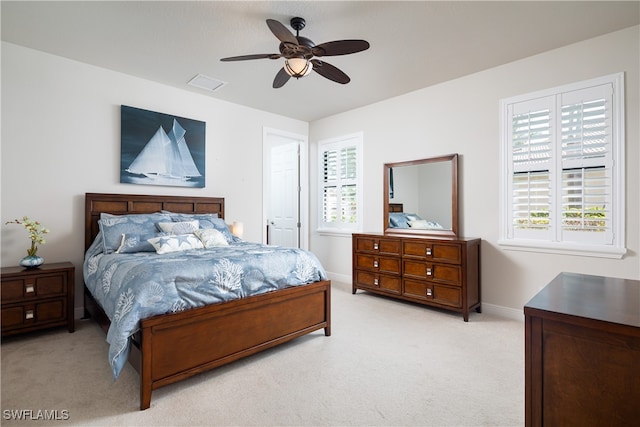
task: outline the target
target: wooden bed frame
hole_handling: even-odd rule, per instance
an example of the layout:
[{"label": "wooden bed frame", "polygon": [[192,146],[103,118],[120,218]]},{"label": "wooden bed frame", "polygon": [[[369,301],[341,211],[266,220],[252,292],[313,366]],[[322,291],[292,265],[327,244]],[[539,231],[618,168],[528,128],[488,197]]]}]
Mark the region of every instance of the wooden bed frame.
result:
[{"label": "wooden bed frame", "polygon": [[[331,336],[330,305],[331,282],[327,280],[303,286],[292,287],[242,299],[148,318],[142,320],[140,330],[134,337],[129,361],[140,374],[140,410],[150,408],[152,390],[242,358],[323,328],[326,336]],[[98,221],[101,213],[120,214],[134,214],[158,212],[164,210],[179,213],[216,213],[224,219],[224,198],[210,197],[165,196],[86,193],[85,202],[85,251],[90,246],[98,232]],[[86,315],[94,317],[104,330],[108,329],[109,322],[108,318],[85,286],[84,297]]]}]

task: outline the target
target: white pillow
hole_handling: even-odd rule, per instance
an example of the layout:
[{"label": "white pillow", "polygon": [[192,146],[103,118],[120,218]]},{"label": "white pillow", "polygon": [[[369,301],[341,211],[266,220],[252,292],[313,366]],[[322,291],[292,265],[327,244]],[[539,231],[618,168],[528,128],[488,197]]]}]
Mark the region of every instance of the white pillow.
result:
[{"label": "white pillow", "polygon": [[193,249],[203,249],[203,245],[199,238],[198,238],[193,234],[183,234],[179,235],[175,235],[157,237],[147,240],[155,249],[158,254],[162,254]]},{"label": "white pillow", "polygon": [[191,220],[193,221],[173,222],[160,222],[156,224],[159,230],[163,232],[168,232],[176,235],[193,233],[195,230],[199,229],[199,220]]},{"label": "white pillow", "polygon": [[194,233],[202,242],[205,248],[209,248],[221,246],[227,246],[229,245],[226,238],[221,232],[215,229],[197,229]]}]

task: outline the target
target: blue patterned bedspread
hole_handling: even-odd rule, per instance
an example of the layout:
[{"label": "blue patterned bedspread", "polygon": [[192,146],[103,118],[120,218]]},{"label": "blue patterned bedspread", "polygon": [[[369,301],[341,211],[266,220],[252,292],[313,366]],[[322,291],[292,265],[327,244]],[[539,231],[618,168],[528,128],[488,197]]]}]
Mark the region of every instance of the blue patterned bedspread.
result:
[{"label": "blue patterned bedspread", "polygon": [[112,322],[107,335],[109,345],[109,361],[116,379],[128,358],[130,347],[130,338],[139,328],[141,319],[155,315],[169,313],[264,293],[283,288],[325,280],[326,274],[318,259],[312,253],[299,249],[279,247],[239,241],[226,246],[204,249],[196,249],[159,255],[154,252],[142,252],[127,254],[103,254],[100,243],[95,242],[87,251],[83,268],[85,284]]}]

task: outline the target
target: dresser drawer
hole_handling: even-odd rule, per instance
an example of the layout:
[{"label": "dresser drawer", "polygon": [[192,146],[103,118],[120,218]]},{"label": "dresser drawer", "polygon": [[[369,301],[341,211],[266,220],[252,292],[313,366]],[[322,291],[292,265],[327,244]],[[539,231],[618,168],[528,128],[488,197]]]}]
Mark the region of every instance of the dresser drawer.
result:
[{"label": "dresser drawer", "polygon": [[370,255],[356,254],[355,259],[355,268],[367,270],[381,273],[394,274],[400,275],[401,269],[400,258],[385,257]]},{"label": "dresser drawer", "polygon": [[414,298],[454,307],[458,308],[462,306],[462,293],[460,288],[456,287],[451,287],[428,282],[405,279],[403,282],[404,285],[403,294]]},{"label": "dresser drawer", "polygon": [[399,239],[381,238],[373,237],[367,236],[369,237],[355,237],[355,245],[354,250],[357,252],[363,252],[374,253],[384,255],[394,255],[401,256],[401,242]]},{"label": "dresser drawer", "polygon": [[23,301],[32,298],[42,298],[66,295],[66,282],[67,278],[65,274],[50,274],[52,275],[29,276],[22,278],[15,278],[2,281],[2,287],[1,300],[3,304],[18,301]]},{"label": "dresser drawer", "polygon": [[358,286],[367,287],[378,290],[382,290],[396,294],[401,294],[401,280],[399,276],[395,276],[380,274],[364,271],[355,271],[356,283]]},{"label": "dresser drawer", "polygon": [[40,302],[20,304],[3,307],[1,316],[3,333],[11,330],[34,325],[40,325],[57,322],[67,322],[67,311],[66,298],[62,298],[57,298]]},{"label": "dresser drawer", "polygon": [[403,241],[403,254],[405,257],[418,258],[433,261],[450,263],[461,264],[462,260],[462,253],[460,244],[428,241]]},{"label": "dresser drawer", "polygon": [[462,284],[462,268],[456,265],[442,264],[427,262],[408,260],[404,259],[403,262],[403,269],[405,277],[420,279],[436,282],[459,286]]}]

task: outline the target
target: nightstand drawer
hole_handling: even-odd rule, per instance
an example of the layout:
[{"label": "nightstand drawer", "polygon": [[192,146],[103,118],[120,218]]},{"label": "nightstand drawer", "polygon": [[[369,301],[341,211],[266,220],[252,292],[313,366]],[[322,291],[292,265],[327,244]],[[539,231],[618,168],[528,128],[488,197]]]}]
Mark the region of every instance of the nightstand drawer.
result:
[{"label": "nightstand drawer", "polygon": [[49,274],[51,275],[33,276],[28,276],[23,279],[17,279],[3,280],[2,285],[2,290],[1,301],[4,304],[16,301],[23,301],[30,298],[40,298],[66,295],[66,282],[67,278],[65,274]]},{"label": "nightstand drawer", "polygon": [[50,323],[60,322],[64,323],[67,319],[67,313],[66,298],[59,298],[31,304],[22,304],[13,306],[3,307],[1,316],[3,333],[15,329],[32,325],[44,325]]}]

